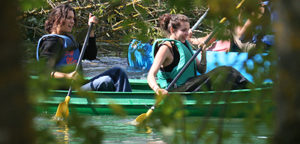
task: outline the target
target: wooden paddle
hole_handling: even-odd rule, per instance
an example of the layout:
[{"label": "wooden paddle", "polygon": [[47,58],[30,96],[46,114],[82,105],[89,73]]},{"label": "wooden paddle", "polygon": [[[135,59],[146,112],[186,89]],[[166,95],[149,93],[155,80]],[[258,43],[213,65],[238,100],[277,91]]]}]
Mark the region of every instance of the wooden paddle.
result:
[{"label": "wooden paddle", "polygon": [[[68,105],[70,100],[70,96],[72,92],[72,86],[70,85],[67,96],[66,95],[65,101],[61,102],[58,106],[57,111],[55,115],[56,120],[57,119],[66,118],[69,116],[69,109]],[[91,30],[92,30],[93,24],[92,22],[90,26],[89,26],[87,34],[84,41],[80,55],[76,66],[75,71],[77,72],[81,63],[81,61],[84,55],[85,50],[87,45]],[[73,79],[72,82],[70,83],[73,83]]]},{"label": "wooden paddle", "polygon": [[[167,91],[171,88],[173,87],[173,86],[183,73],[192,62],[193,61],[194,61],[197,56],[202,50],[202,49],[213,37],[218,30],[220,26],[217,26],[214,30],[200,47],[196,52],[189,60],[172,81],[166,89]],[[132,123],[137,125],[141,123],[150,116],[153,112],[155,108],[165,97],[165,95],[162,95],[157,98],[155,104],[146,112],[148,113],[144,113],[138,116]],[[236,9],[239,9],[244,2],[246,0],[242,0],[236,7]],[[220,20],[219,24],[223,24],[227,19],[228,18],[224,17]],[[195,30],[195,26],[197,23],[197,26],[200,22],[199,23],[197,22],[193,27]],[[208,12],[209,8],[208,10],[205,12]],[[204,14],[205,16],[207,15],[205,14]],[[201,16],[200,20],[202,18]]]}]

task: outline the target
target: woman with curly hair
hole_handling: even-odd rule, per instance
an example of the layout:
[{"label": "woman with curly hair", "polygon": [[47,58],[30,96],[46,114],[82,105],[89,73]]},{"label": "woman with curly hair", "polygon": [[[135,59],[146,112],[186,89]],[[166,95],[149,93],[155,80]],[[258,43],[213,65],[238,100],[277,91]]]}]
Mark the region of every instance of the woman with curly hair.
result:
[{"label": "woman with curly hair", "polygon": [[[49,69],[51,69],[51,74],[48,74],[53,78],[57,78],[76,79],[78,74],[76,71],[71,72],[67,70],[68,71],[64,71],[66,66],[75,66],[79,58],[80,52],[80,46],[71,34],[73,27],[76,23],[76,14],[74,9],[70,5],[66,4],[62,4],[54,8],[50,13],[45,23],[45,29],[49,34],[45,35],[41,37],[38,43],[37,50],[37,60],[45,61]],[[80,88],[83,90],[107,91],[111,91],[126,92],[131,91],[131,87],[129,83],[127,75],[122,69],[118,67],[114,67],[95,77],[90,80]],[[96,42],[95,37],[93,29],[90,34],[86,52],[84,58],[89,59],[95,59],[97,52]],[[88,25],[91,25],[93,23],[97,24],[98,22],[97,17],[89,15]]]}]

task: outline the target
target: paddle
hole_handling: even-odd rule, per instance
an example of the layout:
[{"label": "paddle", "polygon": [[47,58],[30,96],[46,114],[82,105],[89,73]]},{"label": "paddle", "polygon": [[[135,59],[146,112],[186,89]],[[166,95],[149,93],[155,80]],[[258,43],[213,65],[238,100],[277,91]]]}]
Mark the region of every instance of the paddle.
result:
[{"label": "paddle", "polygon": [[[67,96],[66,95],[65,101],[61,102],[58,106],[57,111],[55,115],[55,118],[59,119],[61,118],[65,118],[69,116],[69,110],[68,105],[70,100],[70,96],[72,92],[72,86],[70,85]],[[76,66],[75,71],[77,72],[81,63],[81,61],[83,57],[88,41],[90,33],[92,29],[93,24],[92,22],[90,26],[89,26],[87,34],[84,41],[80,55]],[[72,82],[70,83],[73,83],[73,79]]]},{"label": "paddle", "polygon": [[[220,26],[221,25],[218,25],[209,36],[205,41],[195,53],[189,60],[172,81],[166,89],[167,91],[171,88],[173,87],[173,86],[183,73],[192,62],[193,61],[194,61],[197,56],[202,50],[203,46],[205,46],[213,37],[218,30]],[[139,124],[141,123],[152,114],[156,106],[164,99],[165,95],[163,95],[158,97],[155,103],[147,112],[140,115],[134,120],[135,122],[133,123]],[[236,7],[236,9],[239,9],[244,2],[246,0],[242,0]],[[223,24],[227,19],[228,18],[224,17],[220,20],[219,24]],[[192,27],[195,28],[195,25],[201,23],[199,22],[198,22]],[[200,20],[202,18],[201,16]],[[209,9],[206,11],[207,12]],[[204,15],[206,15],[205,13]]]},{"label": "paddle", "polygon": [[198,26],[203,20],[206,16],[209,10],[209,7],[205,12],[198,20],[191,29],[192,31],[195,30]]}]

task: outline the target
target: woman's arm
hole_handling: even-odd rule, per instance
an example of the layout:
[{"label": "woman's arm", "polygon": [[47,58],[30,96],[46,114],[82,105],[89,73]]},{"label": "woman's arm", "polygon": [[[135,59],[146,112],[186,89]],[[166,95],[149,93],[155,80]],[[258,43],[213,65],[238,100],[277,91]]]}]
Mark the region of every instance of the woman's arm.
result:
[{"label": "woman's arm", "polygon": [[194,38],[189,38],[188,40],[191,44],[195,45],[199,45],[204,43],[205,41],[209,36],[209,35],[204,36],[206,37]]},{"label": "woman's arm", "polygon": [[[244,24],[243,26],[237,26],[235,32],[236,30],[236,34],[240,39],[241,36],[252,32],[249,32],[249,31],[253,24],[251,20],[249,19],[247,19],[247,20]],[[253,30],[252,28],[251,31]]]},{"label": "woman's arm", "polygon": [[206,52],[206,47],[203,46],[202,52],[201,55],[201,61],[196,58],[197,67],[198,71],[200,74],[204,74],[205,73],[207,69],[207,65]]},{"label": "woman's arm", "polygon": [[203,45],[206,40],[209,36],[211,34],[206,35],[205,37],[195,38],[191,38],[192,36],[192,32],[190,29],[189,32],[188,41],[194,45],[198,45],[198,47],[202,45],[202,51],[201,58],[201,62],[196,58],[197,69],[199,73],[204,74],[206,71],[207,66],[206,68],[207,61],[206,58],[206,49],[205,45]]},{"label": "woman's arm", "polygon": [[[85,52],[84,55],[83,59],[93,60],[96,59],[97,53],[96,38],[95,39],[94,29],[92,29],[90,33],[89,38],[88,44]],[[88,24],[90,27],[91,23],[94,23],[94,25],[98,23],[98,19],[90,13],[89,15],[89,19]],[[82,46],[83,45],[80,45],[80,50]]]},{"label": "woman's arm", "polygon": [[[85,51],[83,59],[93,60],[96,59],[97,55],[97,54],[96,38],[95,37],[90,37],[88,43],[87,47]],[[82,45],[80,43],[80,50],[82,49]]]},{"label": "woman's arm", "polygon": [[194,45],[199,45],[204,43],[207,38],[208,38],[210,34],[207,35],[203,37],[197,38],[192,38],[193,33],[192,30],[189,30],[189,35],[187,40],[190,41],[188,42]]},{"label": "woman's arm", "polygon": [[[244,35],[245,42],[246,41],[251,40],[253,35],[252,34],[255,28],[255,26],[260,24],[261,20],[262,17],[265,12],[265,9],[263,5],[261,5],[258,12],[252,12],[250,16],[242,26],[238,26],[235,28],[235,32],[239,39],[240,38]],[[240,23],[241,21],[242,23],[241,13],[238,17]]]},{"label": "woman's arm", "polygon": [[[88,25],[90,26],[92,23],[97,24],[98,22],[98,21],[97,17],[93,15],[90,13],[89,14],[89,18]],[[90,35],[90,37],[93,37],[91,38],[95,37],[94,32],[94,30],[92,29]]]},{"label": "woman's arm", "polygon": [[56,71],[52,71],[51,73],[51,77],[54,78],[62,78],[71,79],[75,79],[79,76],[78,72],[74,71],[70,73],[65,73]]},{"label": "woman's arm", "polygon": [[149,86],[154,90],[156,94],[166,94],[169,92],[164,89],[161,89],[157,83],[156,80],[156,75],[161,66],[165,64],[166,60],[170,58],[172,55],[167,45],[162,45],[159,49],[155,57],[152,65],[148,73],[147,79],[148,83]]}]

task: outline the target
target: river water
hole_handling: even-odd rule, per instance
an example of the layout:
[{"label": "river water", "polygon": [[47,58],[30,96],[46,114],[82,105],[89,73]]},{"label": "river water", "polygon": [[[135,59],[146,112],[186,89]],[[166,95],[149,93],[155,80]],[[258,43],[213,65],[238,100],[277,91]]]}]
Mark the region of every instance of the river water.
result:
[{"label": "river water", "polygon": [[147,72],[141,69],[136,69],[128,67],[128,65],[127,58],[125,58],[112,56],[110,57],[99,57],[99,59],[90,61],[88,60],[83,60],[82,64],[83,66],[84,75],[88,77],[92,77],[97,75],[106,70],[113,67],[120,67],[124,69],[127,73],[129,78],[134,79],[146,79],[147,73]]},{"label": "river water", "polygon": [[[136,116],[129,116],[122,118],[117,116],[107,115],[102,116],[84,116],[89,121],[85,122],[89,125],[94,125],[100,131],[104,132],[104,139],[98,143],[113,144],[158,144],[173,143],[173,142],[169,135],[165,135],[161,132],[154,130],[150,133],[145,133],[138,131],[136,127],[128,124],[128,123],[136,118]],[[259,144],[263,144],[267,143],[271,135],[269,130],[263,125],[257,125],[256,128],[259,132],[255,134],[249,134],[244,128],[244,123],[243,119],[225,119],[223,131],[226,133],[230,132],[231,133],[229,137],[224,139],[223,143],[228,144],[235,144],[244,143],[241,139],[246,138],[251,139],[252,143]],[[76,136],[73,129],[66,126],[65,127],[57,126],[55,122],[50,119],[46,117],[37,117],[35,120],[35,125],[40,128],[46,126],[55,137],[55,141],[60,144],[72,143],[73,144],[82,144],[84,139]],[[203,140],[207,140],[211,135],[211,143],[216,143],[215,129],[210,129],[206,132],[206,136],[199,140],[199,143],[208,143]],[[204,120],[196,117],[187,117],[187,122],[191,122],[197,120]],[[219,119],[213,118],[208,121],[213,124],[217,124]],[[95,133],[93,130],[91,133]]]}]

